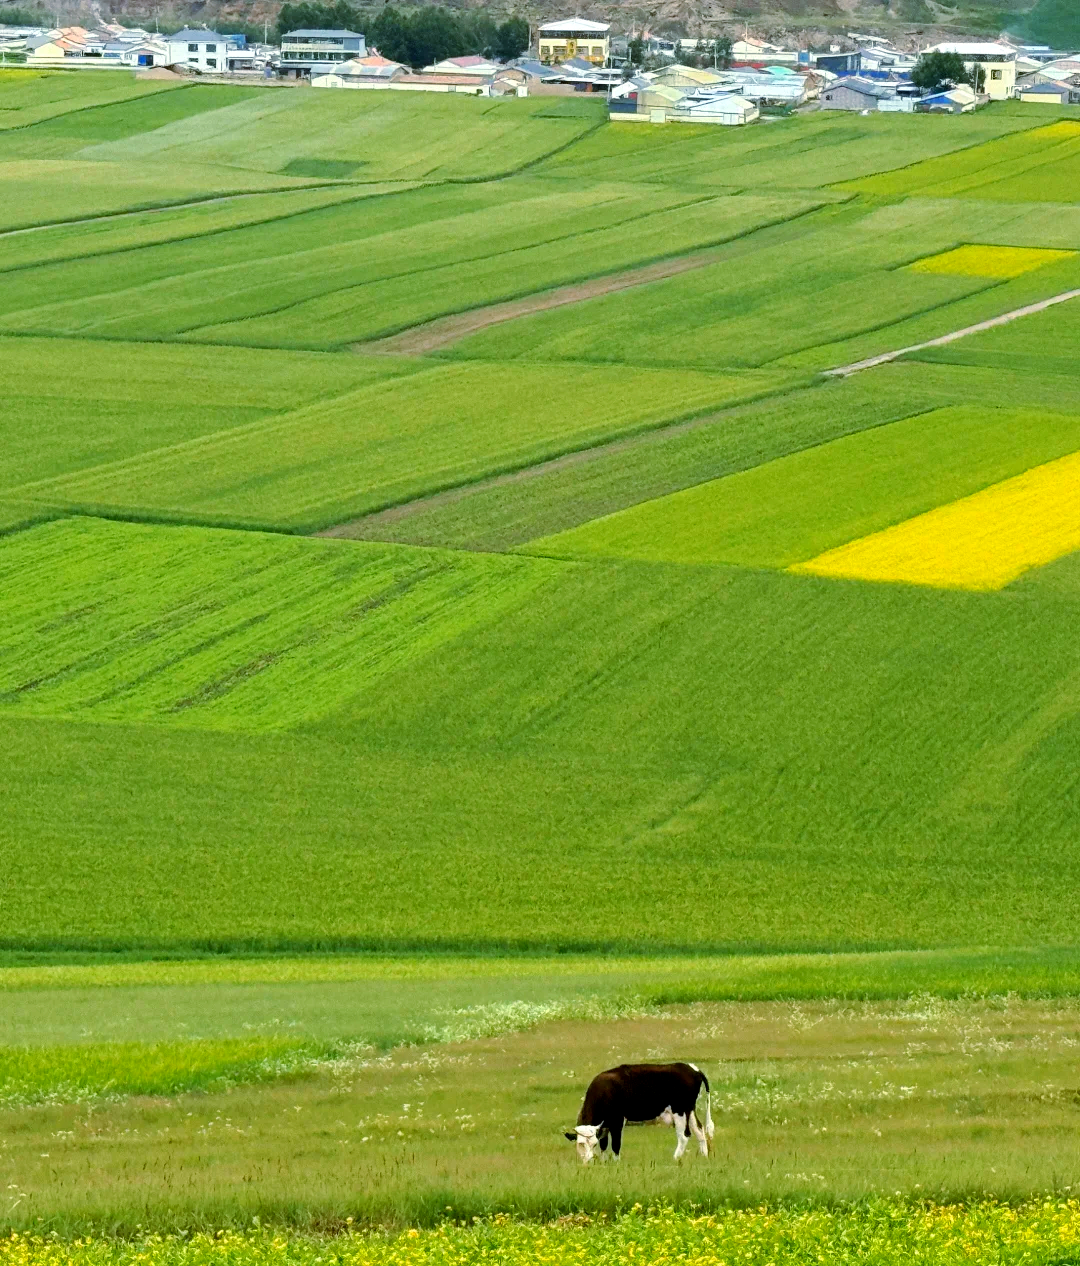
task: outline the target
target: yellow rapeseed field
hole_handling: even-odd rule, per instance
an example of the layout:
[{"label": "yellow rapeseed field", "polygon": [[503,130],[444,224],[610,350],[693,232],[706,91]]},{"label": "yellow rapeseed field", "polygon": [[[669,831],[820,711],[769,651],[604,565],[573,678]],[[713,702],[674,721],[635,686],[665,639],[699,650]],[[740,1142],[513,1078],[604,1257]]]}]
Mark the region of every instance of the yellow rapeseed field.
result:
[{"label": "yellow rapeseed field", "polygon": [[788,569],[796,573],[976,590],[998,590],[1029,570],[1080,549],[1080,453],[1074,453],[992,486],[977,493],[832,550]]},{"label": "yellow rapeseed field", "polygon": [[919,260],[910,265],[911,270],[926,273],[992,278],[1005,280],[1012,279],[1049,264],[1074,256],[1078,253],[1070,250],[1015,247],[970,244],[946,252]]},{"label": "yellow rapeseed field", "polygon": [[1069,120],[1062,120],[1025,134],[1033,138],[1053,138],[1065,141],[1080,137],[1080,122]]},{"label": "yellow rapeseed field", "polygon": [[0,1242],[0,1266],[315,1266],[319,1263],[353,1266],[594,1266],[660,1266],[765,1266],[783,1262],[845,1266],[869,1262],[884,1266],[925,1262],[940,1266],[1074,1261],[1080,1242],[1080,1201],[1047,1199],[1013,1207],[989,1201],[970,1205],[910,1205],[886,1200],[849,1208],[747,1209],[695,1216],[670,1209],[642,1210],[639,1205],[617,1218],[570,1216],[548,1224],[515,1222],[505,1216],[388,1234],[359,1232],[347,1226],[343,1235],[318,1237],[255,1229],[251,1232],[156,1236],[133,1240],[94,1238],[69,1241],[51,1237],[16,1235]]}]

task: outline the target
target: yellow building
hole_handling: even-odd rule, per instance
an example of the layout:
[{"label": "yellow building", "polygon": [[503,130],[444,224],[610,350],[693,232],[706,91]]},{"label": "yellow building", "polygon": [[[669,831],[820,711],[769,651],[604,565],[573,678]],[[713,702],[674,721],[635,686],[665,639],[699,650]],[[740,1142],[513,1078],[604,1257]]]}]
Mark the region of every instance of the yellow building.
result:
[{"label": "yellow building", "polygon": [[597,65],[603,65],[610,52],[609,25],[576,17],[554,21],[541,26],[538,33],[539,59],[545,65],[581,58]]},{"label": "yellow building", "polygon": [[963,60],[969,75],[976,66],[983,72],[982,92],[997,101],[1012,98],[1017,78],[1016,50],[1004,44],[987,42],[983,43],[940,43],[930,51],[958,54]]}]

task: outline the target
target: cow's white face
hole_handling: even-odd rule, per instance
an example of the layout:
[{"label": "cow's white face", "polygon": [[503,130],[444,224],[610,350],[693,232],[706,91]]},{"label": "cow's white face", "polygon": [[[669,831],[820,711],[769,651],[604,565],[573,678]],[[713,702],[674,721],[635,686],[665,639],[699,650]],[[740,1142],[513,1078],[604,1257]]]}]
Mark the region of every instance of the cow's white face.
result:
[{"label": "cow's white face", "polygon": [[583,1164],[591,1163],[601,1151],[600,1140],[604,1131],[602,1126],[583,1125],[585,1126],[577,1126],[575,1132],[565,1134],[568,1139],[575,1142],[577,1152]]}]

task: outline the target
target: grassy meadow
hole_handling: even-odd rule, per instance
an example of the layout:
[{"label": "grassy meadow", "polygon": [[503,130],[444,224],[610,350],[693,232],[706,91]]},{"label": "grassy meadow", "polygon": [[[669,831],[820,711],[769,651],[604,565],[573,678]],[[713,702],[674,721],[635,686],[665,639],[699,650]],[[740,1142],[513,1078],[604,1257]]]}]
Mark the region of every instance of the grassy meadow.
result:
[{"label": "grassy meadow", "polygon": [[[1080,287],[1080,112],[999,104],[965,117],[807,114],[744,129],[609,125],[601,100],[332,92],[14,71],[0,82],[0,1039],[0,1266],[343,1261],[376,1264],[573,1261],[1070,1263],[1078,1245],[1077,1115],[1080,671],[1072,484],[1080,443],[1079,300],[841,379],[825,371],[941,336]],[[671,1129],[629,1129],[621,1164],[582,1169],[563,1137],[594,1071],[629,1059],[697,1060],[712,1079],[715,1154],[673,1165]],[[935,575],[800,574],[909,532]],[[1028,569],[995,592],[964,592],[949,581],[1023,547]],[[1038,479],[1057,481],[1040,503],[1013,494]],[[965,530],[919,536],[924,519],[960,522]],[[1064,555],[1038,554],[1052,527]]]}]

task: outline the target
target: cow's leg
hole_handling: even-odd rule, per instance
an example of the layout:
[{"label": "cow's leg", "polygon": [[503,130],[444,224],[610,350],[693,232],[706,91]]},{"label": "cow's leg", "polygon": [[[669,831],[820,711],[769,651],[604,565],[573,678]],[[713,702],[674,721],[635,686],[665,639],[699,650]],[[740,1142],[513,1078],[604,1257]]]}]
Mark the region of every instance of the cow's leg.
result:
[{"label": "cow's leg", "polygon": [[677,1139],[677,1144],[674,1154],[674,1160],[680,1161],[687,1147],[690,1133],[686,1114],[672,1112]]},{"label": "cow's leg", "polygon": [[624,1123],[620,1121],[610,1130],[612,1160],[616,1162],[620,1160],[623,1128]]},{"label": "cow's leg", "polygon": [[694,1110],[691,1110],[689,1114],[689,1122],[690,1128],[698,1143],[700,1153],[704,1156],[708,1156],[709,1152],[708,1141]]}]

